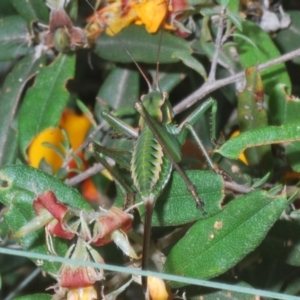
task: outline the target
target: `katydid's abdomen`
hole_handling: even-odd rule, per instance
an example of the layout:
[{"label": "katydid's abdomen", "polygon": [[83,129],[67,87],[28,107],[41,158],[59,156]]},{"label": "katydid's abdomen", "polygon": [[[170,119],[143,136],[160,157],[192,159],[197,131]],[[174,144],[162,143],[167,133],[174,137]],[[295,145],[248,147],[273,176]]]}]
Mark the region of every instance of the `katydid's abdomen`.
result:
[{"label": "katydid's abdomen", "polygon": [[155,201],[167,183],[170,177],[172,169],[172,164],[166,155],[164,155],[163,150],[148,126],[144,126],[141,131],[139,138],[135,145],[131,162],[131,175],[135,187],[142,197],[143,198],[147,197],[151,194],[154,194]]}]

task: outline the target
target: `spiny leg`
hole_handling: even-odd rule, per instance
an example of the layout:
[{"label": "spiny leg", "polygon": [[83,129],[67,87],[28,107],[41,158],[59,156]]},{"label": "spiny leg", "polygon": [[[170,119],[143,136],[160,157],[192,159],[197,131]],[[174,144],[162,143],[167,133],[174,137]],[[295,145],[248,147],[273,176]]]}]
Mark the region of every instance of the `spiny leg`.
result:
[{"label": "spiny leg", "polygon": [[110,165],[109,164],[105,158],[101,153],[101,151],[104,147],[93,142],[88,143],[88,149],[93,155],[109,172],[112,176],[116,182],[118,182],[119,186],[123,187],[125,195],[124,207],[126,207],[129,202],[131,206],[134,203],[135,193],[132,188],[128,185],[118,171]]}]

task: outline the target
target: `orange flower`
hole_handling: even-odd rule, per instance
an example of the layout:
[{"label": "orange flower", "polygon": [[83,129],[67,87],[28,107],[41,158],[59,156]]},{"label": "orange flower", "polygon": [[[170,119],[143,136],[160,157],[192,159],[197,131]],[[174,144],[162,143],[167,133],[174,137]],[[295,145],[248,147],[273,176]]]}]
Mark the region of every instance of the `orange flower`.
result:
[{"label": "orange flower", "polygon": [[87,19],[90,23],[87,29],[88,35],[91,39],[95,39],[106,27],[106,33],[112,36],[116,34],[124,28],[133,23],[140,25],[144,24],[149,33],[154,33],[159,29],[168,11],[167,0],[112,0],[109,5],[101,9],[96,13]]},{"label": "orange flower", "polygon": [[143,1],[137,2],[134,6],[135,10],[137,14],[137,20],[134,22],[137,24],[145,24],[146,28],[149,33],[154,33],[158,30],[164,19],[166,15],[167,11],[167,1],[165,0],[145,0],[147,1]]},{"label": "orange flower", "polygon": [[[88,131],[91,125],[90,120],[84,115],[78,115],[73,111],[68,109],[64,111],[58,128],[49,128],[45,130],[36,136],[29,147],[28,151],[28,155],[29,165],[33,167],[38,168],[43,158],[52,167],[54,172],[55,172],[62,166],[63,162],[63,158],[53,149],[43,144],[46,143],[51,144],[60,150],[64,154],[65,148],[64,150],[61,144],[65,138],[62,130],[65,130],[68,136],[72,150],[76,150],[83,142]],[[79,157],[82,153],[80,150]]]}]

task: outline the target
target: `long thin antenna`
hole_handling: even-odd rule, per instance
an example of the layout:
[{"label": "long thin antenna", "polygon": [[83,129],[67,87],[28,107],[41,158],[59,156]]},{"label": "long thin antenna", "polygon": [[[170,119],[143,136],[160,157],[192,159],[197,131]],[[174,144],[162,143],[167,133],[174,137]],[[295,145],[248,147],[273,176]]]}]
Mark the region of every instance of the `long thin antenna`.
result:
[{"label": "long thin antenna", "polygon": [[[158,48],[157,54],[156,65],[156,70],[155,79],[156,89],[157,91],[161,91],[160,87],[159,86],[159,71],[161,50],[162,42],[164,31],[165,30],[161,30],[160,33]],[[166,23],[166,19],[169,5],[170,4],[170,0],[168,0],[167,5],[167,10],[166,15],[163,20],[162,24],[162,28],[164,28]]]},{"label": "long thin antenna", "polygon": [[[117,35],[113,29],[109,26],[101,16],[99,16],[104,22],[109,30],[111,31],[114,36],[118,41],[121,45],[127,54],[135,65],[146,82],[148,86],[149,92],[153,91],[152,90],[152,86],[149,80],[145,74],[142,69],[134,58],[129,51],[122,40]],[[86,0],[86,1],[96,14],[98,14],[97,13],[94,8],[89,1],[90,0]]]}]

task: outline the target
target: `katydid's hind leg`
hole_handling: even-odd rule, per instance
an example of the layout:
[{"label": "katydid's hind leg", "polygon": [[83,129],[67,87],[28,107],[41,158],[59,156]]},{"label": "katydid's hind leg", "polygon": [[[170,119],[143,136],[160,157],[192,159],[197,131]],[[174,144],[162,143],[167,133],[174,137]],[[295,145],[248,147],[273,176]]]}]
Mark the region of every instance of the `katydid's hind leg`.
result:
[{"label": "katydid's hind leg", "polygon": [[189,123],[185,123],[183,129],[184,130],[188,130],[192,135],[194,139],[201,151],[210,167],[213,171],[217,172],[217,169],[211,159],[202,142],[196,132],[192,125]]},{"label": "katydid's hind leg", "polygon": [[190,132],[204,156],[211,169],[216,173],[221,175],[225,180],[231,181],[231,177],[226,173],[222,170],[221,170],[214,164],[204,146],[201,140],[192,125],[207,111],[207,109],[211,108],[211,140],[213,144],[216,144],[216,121],[217,105],[216,101],[212,98],[211,98],[206,101],[197,109],[180,125],[181,131],[179,135],[186,136],[188,131]]},{"label": "katydid's hind leg", "polygon": [[232,179],[229,174],[228,174],[224,171],[220,169],[214,164],[206,150],[202,142],[191,124],[187,123],[184,124],[184,129],[187,129],[192,135],[198,146],[202,152],[205,157],[206,160],[212,170],[216,173],[222,176],[225,180],[230,181],[232,181]]},{"label": "katydid's hind leg", "polygon": [[213,98],[210,98],[204,102],[197,108],[181,123],[179,127],[180,131],[178,137],[182,145],[186,139],[188,133],[190,132],[204,156],[209,165],[212,170],[216,171],[216,168],[212,161],[203,144],[193,127],[193,126],[205,113],[207,111],[211,108],[211,135],[213,140],[217,139],[216,138],[216,123],[217,103]]}]

